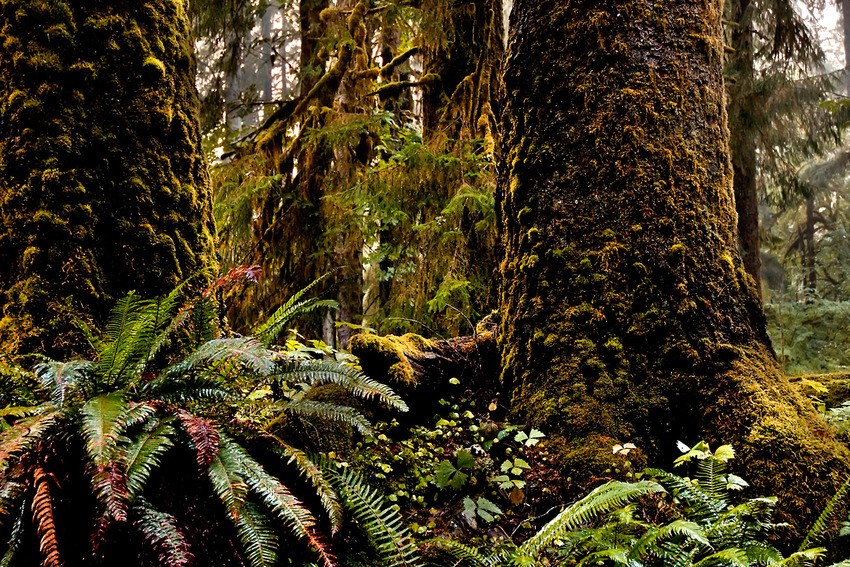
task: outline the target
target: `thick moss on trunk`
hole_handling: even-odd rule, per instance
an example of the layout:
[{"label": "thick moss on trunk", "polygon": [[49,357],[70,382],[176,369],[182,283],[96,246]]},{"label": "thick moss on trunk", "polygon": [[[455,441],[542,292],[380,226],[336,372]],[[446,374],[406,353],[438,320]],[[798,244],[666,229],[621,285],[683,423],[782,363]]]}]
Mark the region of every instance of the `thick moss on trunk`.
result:
[{"label": "thick moss on trunk", "polygon": [[5,351],[39,351],[58,355],[72,349],[69,317],[59,315],[58,309],[69,296],[77,310],[100,321],[115,299],[133,290],[148,297],[166,292],[182,280],[213,264],[211,202],[198,129],[193,53],[181,0],[126,2],[3,0],[0,4],[0,216],[0,295],[3,307],[0,323],[0,346]]},{"label": "thick moss on trunk", "polygon": [[735,222],[721,66],[720,0],[679,0],[657,4],[630,0],[516,0],[506,75],[507,105],[503,131],[509,150],[500,179],[501,225],[507,255],[502,267],[500,343],[504,383],[512,389],[514,414],[566,439],[562,455],[565,465],[592,475],[592,464],[616,442],[634,442],[656,463],[668,467],[678,439],[692,443],[701,438],[731,443],[740,449],[747,476],[763,493],[780,495],[788,520],[805,524],[847,475],[846,450],[834,442],[809,405],[785,382],[769,346],[758,296],[735,248]]}]

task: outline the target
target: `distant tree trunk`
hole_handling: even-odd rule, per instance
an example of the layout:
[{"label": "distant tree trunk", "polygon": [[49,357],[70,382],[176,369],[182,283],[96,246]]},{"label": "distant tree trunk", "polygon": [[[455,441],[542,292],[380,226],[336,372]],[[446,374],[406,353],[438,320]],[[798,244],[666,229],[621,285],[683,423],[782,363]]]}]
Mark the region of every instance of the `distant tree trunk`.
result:
[{"label": "distant tree trunk", "polygon": [[502,0],[473,0],[466,2],[449,2],[435,3],[436,8],[428,15],[435,20],[430,24],[446,35],[443,41],[434,41],[425,48],[423,60],[425,72],[436,78],[423,93],[423,131],[426,139],[441,131],[451,138],[468,137],[486,137],[490,129],[487,120],[492,118],[492,105],[498,86],[498,68],[503,51]]},{"label": "distant tree trunk", "polygon": [[76,348],[73,321],[60,312],[67,299],[84,315],[101,322],[115,299],[133,290],[146,297],[168,292],[179,282],[214,264],[210,194],[199,135],[192,46],[181,2],[151,0],[141,4],[70,1],[7,0],[0,7],[0,153],[0,301],[3,309],[0,321],[0,352],[42,352],[61,357]]},{"label": "distant tree trunk", "polygon": [[843,41],[845,60],[845,91],[850,97],[850,0],[840,0],[840,7],[842,15],[843,25]]},{"label": "distant tree trunk", "polygon": [[808,301],[814,298],[817,290],[816,252],[815,241],[815,212],[814,195],[809,195],[806,199],[805,223],[802,247],[804,271],[804,279],[805,295]]},{"label": "distant tree trunk", "polygon": [[669,466],[679,440],[733,443],[759,494],[779,494],[786,520],[803,527],[846,477],[848,451],[834,441],[811,407],[784,379],[768,344],[759,298],[737,252],[722,75],[721,0],[676,0],[652,4],[637,0],[515,0],[506,72],[505,155],[500,182],[502,234],[507,253],[502,266],[500,343],[504,385],[513,393],[514,418],[550,432],[561,463],[574,479],[591,477],[612,466],[611,446],[632,441],[652,463]]},{"label": "distant tree trunk", "polygon": [[731,25],[730,40],[731,54],[728,59],[727,66],[733,78],[728,85],[728,104],[731,157],[733,169],[733,182],[737,220],[738,241],[745,270],[755,280],[757,293],[761,296],[761,266],[757,180],[757,164],[755,130],[750,112],[757,110],[752,99],[755,76],[755,57],[753,45],[753,31],[750,0],[730,0],[730,15],[735,25]]},{"label": "distant tree trunk", "polygon": [[299,0],[299,15],[301,34],[300,74],[300,95],[305,96],[321,77],[324,72],[323,63],[319,56],[319,41],[321,37],[321,26],[320,13],[329,6],[329,0]]}]

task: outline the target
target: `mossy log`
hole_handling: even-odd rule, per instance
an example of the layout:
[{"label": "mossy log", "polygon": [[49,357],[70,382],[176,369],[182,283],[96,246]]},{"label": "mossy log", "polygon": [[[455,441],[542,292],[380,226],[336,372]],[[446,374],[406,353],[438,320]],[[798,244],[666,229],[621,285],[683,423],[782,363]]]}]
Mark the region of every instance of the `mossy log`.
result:
[{"label": "mossy log", "polygon": [[691,444],[700,439],[733,444],[740,451],[736,462],[757,493],[779,496],[782,519],[806,528],[848,474],[848,452],[782,374],[769,345],[758,295],[737,252],[722,72],[721,0],[679,0],[651,3],[632,0],[516,0],[506,74],[507,103],[503,131],[507,149],[499,185],[500,225],[507,254],[502,267],[500,344],[504,386],[512,391],[514,418],[563,437],[562,461],[577,474],[593,475],[593,454],[610,453],[613,443],[635,442],[653,464],[669,468],[678,440]]},{"label": "mossy log", "polygon": [[0,3],[0,266],[0,350],[7,352],[41,352],[60,357],[75,349],[72,318],[60,313],[68,297],[81,316],[101,322],[114,300],[133,290],[147,297],[167,292],[179,282],[214,264],[213,228],[208,180],[200,144],[194,76],[195,62],[182,0],[131,2],[5,0]]}]

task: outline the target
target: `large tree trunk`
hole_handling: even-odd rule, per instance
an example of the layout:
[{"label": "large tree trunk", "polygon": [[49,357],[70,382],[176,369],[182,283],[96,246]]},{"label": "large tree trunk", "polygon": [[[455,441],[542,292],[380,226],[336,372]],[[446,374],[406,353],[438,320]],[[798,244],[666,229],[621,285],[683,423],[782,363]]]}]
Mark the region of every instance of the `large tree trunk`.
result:
[{"label": "large tree trunk", "polygon": [[778,494],[791,522],[806,522],[845,478],[847,451],[832,441],[810,405],[788,387],[769,347],[758,296],[737,252],[722,75],[721,0],[680,0],[651,4],[637,0],[516,0],[506,78],[505,146],[511,149],[503,164],[500,185],[503,239],[507,250],[502,269],[500,344],[504,385],[512,390],[514,415],[562,438],[560,457],[575,479],[611,467],[611,446],[617,442],[635,442],[651,462],[669,467],[677,439],[692,443],[701,438],[735,444],[751,480],[761,493]]},{"label": "large tree trunk", "polygon": [[57,355],[67,352],[74,325],[68,316],[58,314],[67,298],[84,313],[100,321],[115,299],[133,290],[146,297],[161,294],[214,262],[210,197],[198,130],[193,51],[181,2],[151,0],[143,4],[70,1],[7,0],[0,5],[0,187],[0,289],[3,311],[0,323],[0,351],[36,350]]}]

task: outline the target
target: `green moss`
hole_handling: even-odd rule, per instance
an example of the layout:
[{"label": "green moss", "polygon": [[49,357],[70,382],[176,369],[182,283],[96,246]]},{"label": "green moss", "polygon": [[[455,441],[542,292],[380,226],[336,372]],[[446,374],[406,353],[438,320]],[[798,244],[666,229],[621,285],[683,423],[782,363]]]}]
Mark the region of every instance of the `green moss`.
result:
[{"label": "green moss", "polygon": [[[86,318],[103,318],[114,300],[132,290],[149,297],[164,293],[179,279],[213,264],[211,207],[196,118],[197,103],[193,78],[187,71],[192,57],[184,11],[171,0],[154,0],[141,6],[85,4],[72,8],[64,1],[8,0],[0,4],[4,48],[0,52],[0,74],[9,79],[0,83],[0,110],[4,133],[0,143],[0,259],[7,269],[0,271],[0,291],[6,316],[17,323],[0,332],[0,346],[37,350],[64,357],[73,347],[74,327],[71,318],[59,316],[61,301],[70,296]],[[190,206],[182,207],[168,195],[182,186],[196,187]],[[171,127],[177,116],[183,117],[178,127]]]}]

